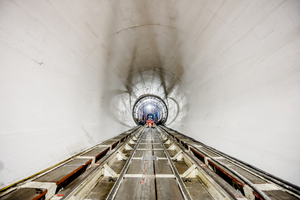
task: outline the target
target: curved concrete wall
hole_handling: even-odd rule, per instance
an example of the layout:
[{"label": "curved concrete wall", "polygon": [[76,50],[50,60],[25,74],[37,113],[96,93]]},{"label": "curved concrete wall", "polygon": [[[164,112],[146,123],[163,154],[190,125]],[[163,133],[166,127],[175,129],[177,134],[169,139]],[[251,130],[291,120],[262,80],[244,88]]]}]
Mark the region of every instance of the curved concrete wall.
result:
[{"label": "curved concrete wall", "polygon": [[247,162],[300,186],[300,133],[300,55],[300,2],[296,0],[277,1],[259,0],[199,0],[195,1],[191,0],[108,0],[70,1],[52,0],[47,1],[27,0],[2,0],[0,4],[0,67],[0,111],[0,188],[33,174],[76,153],[125,130],[134,125],[131,115],[131,109],[136,99],[142,94],[155,94],[164,99],[169,107],[173,117],[168,120],[169,125],[213,147]]}]

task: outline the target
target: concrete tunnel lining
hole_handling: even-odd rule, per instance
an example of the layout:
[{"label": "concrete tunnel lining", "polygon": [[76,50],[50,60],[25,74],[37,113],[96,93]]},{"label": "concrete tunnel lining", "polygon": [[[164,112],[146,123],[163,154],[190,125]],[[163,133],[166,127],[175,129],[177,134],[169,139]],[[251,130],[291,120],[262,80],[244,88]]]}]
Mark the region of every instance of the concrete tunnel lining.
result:
[{"label": "concrete tunnel lining", "polygon": [[295,0],[279,1],[256,0],[239,1],[233,0],[201,1],[149,0],[142,1],[134,0],[104,0],[67,2],[63,1],[3,0],[0,4],[0,48],[1,56],[0,91],[1,95],[0,102],[0,189],[44,169],[73,155],[80,151],[107,139],[135,125],[131,115],[132,105],[139,96],[148,93],[156,94],[172,106],[169,115],[174,116],[178,107],[180,111],[176,118],[167,125],[184,133],[204,143],[300,186],[299,154],[300,150],[299,136],[300,122],[300,62],[299,58],[300,34],[300,2]]},{"label": "concrete tunnel lining", "polygon": [[133,119],[138,126],[142,121],[142,125],[143,124],[147,122],[147,114],[155,115],[157,115],[150,119],[152,119],[158,126],[159,124],[163,125],[167,122],[168,118],[168,107],[166,103],[158,96],[149,94],[147,94],[139,97],[134,104],[133,108],[132,109],[132,115]]}]

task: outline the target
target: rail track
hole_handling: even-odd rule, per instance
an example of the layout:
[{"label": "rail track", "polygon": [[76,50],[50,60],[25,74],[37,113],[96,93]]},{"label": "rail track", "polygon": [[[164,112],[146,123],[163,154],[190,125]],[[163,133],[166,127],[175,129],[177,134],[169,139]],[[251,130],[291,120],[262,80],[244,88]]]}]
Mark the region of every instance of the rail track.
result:
[{"label": "rail track", "polygon": [[16,199],[29,200],[97,200],[124,200],[128,199],[159,200],[167,199],[178,200],[218,199],[253,200],[287,199],[291,200],[300,199],[300,188],[277,178],[201,143],[178,132],[164,126],[160,126],[153,128],[147,128],[143,126],[138,126],[109,140],[103,142],[37,175],[6,189],[0,196],[0,200]]}]

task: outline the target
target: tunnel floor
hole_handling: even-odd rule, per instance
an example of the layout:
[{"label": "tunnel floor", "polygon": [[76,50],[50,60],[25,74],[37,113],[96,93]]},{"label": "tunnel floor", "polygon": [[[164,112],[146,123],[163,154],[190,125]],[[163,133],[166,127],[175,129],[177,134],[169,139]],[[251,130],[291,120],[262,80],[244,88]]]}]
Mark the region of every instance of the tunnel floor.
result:
[{"label": "tunnel floor", "polygon": [[[143,134],[140,141],[137,144],[137,148],[133,155],[132,160],[129,165],[128,169],[125,174],[122,183],[118,189],[115,198],[116,200],[133,199],[167,199],[180,200],[184,199],[176,181],[175,176],[168,162],[168,160],[164,152],[164,147],[156,128],[147,128]],[[199,181],[195,178],[191,179],[191,182],[185,183],[194,199],[213,199]],[[104,179],[96,186],[86,198],[86,200],[93,199],[106,199],[107,195],[113,186],[114,184],[108,183],[108,179]],[[189,167],[183,162],[177,162],[176,169],[184,172]],[[107,188],[104,192],[103,188]]]},{"label": "tunnel floor", "polygon": [[275,200],[280,199],[291,200],[300,199],[300,189],[292,185],[288,185],[272,176],[268,175],[208,146],[167,127],[154,125],[154,127],[138,126],[101,143],[85,151],[57,166],[9,189],[0,195],[0,200],[71,200],[75,199],[94,200],[124,200],[141,199],[148,200],[152,199],[189,200],[233,199],[240,200]]}]

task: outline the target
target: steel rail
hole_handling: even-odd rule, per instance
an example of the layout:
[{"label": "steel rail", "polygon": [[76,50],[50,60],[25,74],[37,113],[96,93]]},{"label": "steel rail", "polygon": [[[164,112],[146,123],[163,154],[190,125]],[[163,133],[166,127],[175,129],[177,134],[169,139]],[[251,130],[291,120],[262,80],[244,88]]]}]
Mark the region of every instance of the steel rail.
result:
[{"label": "steel rail", "polygon": [[[120,145],[110,154],[105,156],[105,157],[97,167],[96,167],[90,172],[75,186],[66,194],[59,200],[64,200],[68,198],[71,193],[79,187],[80,187],[83,182],[88,178],[96,171],[101,167],[102,167],[105,162],[113,155],[118,152],[118,150],[124,145]],[[131,134],[130,132],[131,137],[133,135],[141,129],[144,127],[141,127],[137,126],[137,127]],[[130,137],[128,137],[125,141],[121,142],[124,144],[132,138]]]},{"label": "steel rail", "polygon": [[[173,162],[169,155],[169,154],[166,149],[161,139],[160,135],[157,135],[160,137],[158,137],[163,148],[163,150],[165,154],[166,155],[169,162],[171,168],[176,177],[176,179],[178,183],[180,189],[183,195],[184,199],[188,200],[192,200],[192,199],[189,194],[189,193],[186,188]],[[156,134],[158,134],[157,131],[157,129],[154,130],[156,130]]]},{"label": "steel rail", "polygon": [[239,167],[243,168],[250,173],[258,177],[274,183],[286,190],[289,193],[295,195],[300,195],[300,187],[297,186],[284,180],[274,176],[273,175],[263,171],[251,165],[239,160],[240,159],[233,158],[225,154],[218,151],[214,151],[211,149],[206,147],[206,146],[202,146],[207,148],[205,149],[213,153],[221,156],[227,159],[233,164]]},{"label": "steel rail", "polygon": [[[174,144],[177,144],[177,146],[181,149],[182,153],[186,153],[185,154],[186,155],[192,160],[193,160],[195,165],[197,165],[197,168],[203,170],[202,167],[203,169],[203,167],[199,165],[198,161],[196,160],[190,155],[185,152],[185,149],[179,145],[178,144],[179,144],[174,138],[170,137],[168,138],[172,141],[173,141]],[[230,197],[236,200],[237,200],[237,199],[234,194],[233,194],[226,188],[213,177],[205,172],[206,171],[202,171],[205,173],[219,185]],[[166,133],[167,131],[163,129]],[[167,134],[169,134],[168,132]]]},{"label": "steel rail", "polygon": [[[155,161],[152,162],[153,168],[154,179],[155,187],[155,195],[156,199],[155,197],[156,200],[158,199],[157,196],[158,198],[157,189],[157,180],[155,166]],[[156,156],[154,154],[153,148],[154,150],[153,144],[153,140],[151,140],[152,152],[152,156]],[[151,130],[151,135],[152,133],[152,128]]]},{"label": "steel rail", "polygon": [[140,134],[138,139],[130,156],[126,162],[120,174],[120,175],[114,185],[110,191],[109,195],[107,196],[106,200],[110,200],[114,199],[115,196],[117,192],[117,188],[118,190],[120,186],[123,179],[124,175],[128,169],[133,156],[136,151],[137,148],[139,144],[142,137],[143,136],[146,129],[145,127],[143,131],[141,134]]},{"label": "steel rail", "polygon": [[255,173],[256,173],[266,179],[277,184],[283,188],[287,190],[287,192],[291,193],[295,193],[298,195],[300,195],[300,187],[294,184],[284,180],[260,169],[254,166],[243,161],[226,154],[215,149],[214,148],[200,142],[173,129],[169,128],[167,128],[193,141],[198,143],[213,153],[218,154],[226,158],[230,161],[237,165],[240,165],[245,168],[253,172],[251,173],[255,175]]},{"label": "steel rail", "polygon": [[196,149],[208,157],[212,160],[217,163],[224,168],[231,172],[238,177],[247,184],[256,192],[262,197],[266,200],[271,200],[264,192],[257,187],[255,185],[242,175],[233,169],[230,168],[225,165],[219,161],[210,156],[204,152],[197,148],[192,145],[189,145],[192,147]]},{"label": "steel rail", "polygon": [[[257,187],[255,185],[242,175],[233,169],[230,168],[225,165],[219,161],[215,159],[203,151],[194,146],[190,144],[190,146],[196,149],[208,157],[212,160],[220,165],[226,169],[234,174],[247,184],[256,192],[262,197],[266,200],[271,200],[264,192]],[[179,146],[182,148],[180,144]]]},{"label": "steel rail", "polygon": [[[18,187],[28,182],[30,182],[52,171],[64,165],[70,161],[74,160],[77,157],[98,147],[101,143],[95,145],[76,154],[66,159],[47,168],[30,176],[16,182],[12,184],[0,189],[0,197],[2,197],[7,194],[14,190]],[[132,132],[137,131],[135,130],[139,128],[139,126],[137,126],[133,128],[126,131],[120,134],[122,134],[132,130]]]}]

